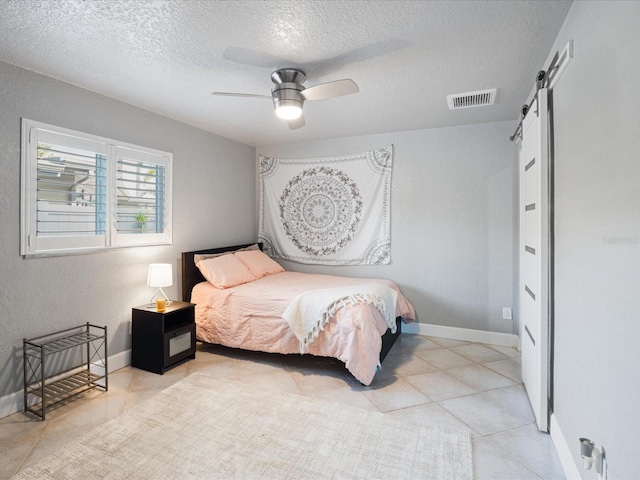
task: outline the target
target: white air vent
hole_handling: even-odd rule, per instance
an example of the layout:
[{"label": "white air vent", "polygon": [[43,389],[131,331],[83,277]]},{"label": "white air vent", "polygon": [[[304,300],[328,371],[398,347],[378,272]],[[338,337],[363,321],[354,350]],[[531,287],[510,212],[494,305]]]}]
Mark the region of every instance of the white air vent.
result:
[{"label": "white air vent", "polygon": [[451,110],[467,108],[495,104],[496,89],[489,89],[480,91],[464,93],[462,94],[448,95],[447,98],[448,105]]}]

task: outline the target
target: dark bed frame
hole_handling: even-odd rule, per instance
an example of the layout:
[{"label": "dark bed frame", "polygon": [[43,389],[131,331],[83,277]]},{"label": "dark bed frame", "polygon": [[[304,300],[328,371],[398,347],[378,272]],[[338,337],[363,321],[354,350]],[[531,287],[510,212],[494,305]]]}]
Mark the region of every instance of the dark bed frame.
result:
[{"label": "dark bed frame", "polygon": [[[182,301],[186,302],[190,302],[192,288],[199,283],[206,281],[195,264],[194,259],[195,254],[215,254],[238,250],[255,244],[256,243],[247,244],[185,252],[181,253],[182,267]],[[399,316],[396,320],[396,333],[394,334],[389,330],[382,336],[382,347],[380,355],[380,361],[382,362],[389,352],[391,348],[400,335],[402,322]],[[261,250],[263,249],[262,243],[258,243]]]}]

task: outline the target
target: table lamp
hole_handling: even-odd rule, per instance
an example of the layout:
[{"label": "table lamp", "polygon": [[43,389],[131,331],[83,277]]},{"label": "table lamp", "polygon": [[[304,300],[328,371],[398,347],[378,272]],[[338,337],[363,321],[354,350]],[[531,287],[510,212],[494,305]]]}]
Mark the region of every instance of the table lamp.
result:
[{"label": "table lamp", "polygon": [[157,287],[158,289],[150,300],[152,304],[159,292],[166,301],[167,305],[171,303],[167,296],[161,288],[164,287],[172,286],[172,264],[164,264],[156,263],[149,265],[148,270],[147,285],[150,287]]}]

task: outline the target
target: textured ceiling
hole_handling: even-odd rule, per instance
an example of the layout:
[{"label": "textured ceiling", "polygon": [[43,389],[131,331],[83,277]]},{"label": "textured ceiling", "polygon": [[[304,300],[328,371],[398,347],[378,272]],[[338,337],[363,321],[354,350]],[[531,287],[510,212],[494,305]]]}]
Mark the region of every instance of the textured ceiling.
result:
[{"label": "textured ceiling", "polygon": [[[0,0],[0,60],[11,63],[251,145],[261,145],[508,120],[515,120],[533,85],[536,73],[542,66],[572,2],[568,1],[325,1],[67,0]],[[212,90],[270,95],[270,72],[281,67],[301,67],[307,74],[306,86],[351,77],[361,89],[357,95],[304,103],[306,127],[293,131],[275,116],[271,100],[211,96]],[[448,111],[446,95],[497,87],[496,105],[453,111]]]}]

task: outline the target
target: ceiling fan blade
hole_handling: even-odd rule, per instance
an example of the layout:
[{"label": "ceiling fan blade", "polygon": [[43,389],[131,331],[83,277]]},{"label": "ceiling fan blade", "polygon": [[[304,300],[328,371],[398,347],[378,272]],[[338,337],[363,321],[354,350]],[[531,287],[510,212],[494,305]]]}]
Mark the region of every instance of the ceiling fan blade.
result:
[{"label": "ceiling fan blade", "polygon": [[332,98],[352,94],[359,92],[359,88],[353,80],[349,79],[343,79],[316,85],[303,90],[300,94],[305,100],[319,100]]},{"label": "ceiling fan blade", "polygon": [[293,130],[304,127],[305,125],[305,120],[303,115],[302,115],[296,119],[290,120],[287,122],[290,129]]},{"label": "ceiling fan blade", "polygon": [[271,99],[274,97],[270,96],[254,94],[237,93],[225,92],[212,92],[212,95],[219,96],[230,96],[239,97],[258,98],[262,98]]}]

